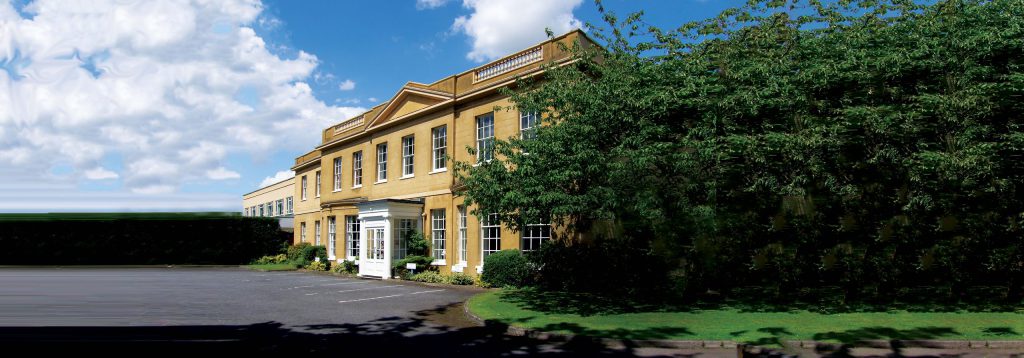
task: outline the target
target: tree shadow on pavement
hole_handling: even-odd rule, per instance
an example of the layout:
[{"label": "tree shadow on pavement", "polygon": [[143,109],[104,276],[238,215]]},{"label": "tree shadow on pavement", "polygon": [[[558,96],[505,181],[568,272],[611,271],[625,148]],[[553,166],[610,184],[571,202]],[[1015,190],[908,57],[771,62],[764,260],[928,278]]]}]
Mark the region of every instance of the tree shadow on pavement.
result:
[{"label": "tree shadow on pavement", "polygon": [[452,306],[443,306],[430,310],[417,312],[411,317],[385,317],[365,323],[329,323],[301,326],[287,326],[275,321],[241,325],[133,326],[129,327],[0,327],[0,346],[8,353],[54,354],[108,353],[121,354],[158,353],[162,355],[200,353],[204,355],[222,353],[236,356],[243,354],[339,352],[344,354],[363,353],[379,356],[424,356],[441,355],[452,357],[515,355],[532,356],[632,356],[636,352],[630,347],[608,347],[598,341],[583,337],[556,341],[505,335],[506,326],[498,325],[453,327],[432,322],[431,317],[453,312]]}]

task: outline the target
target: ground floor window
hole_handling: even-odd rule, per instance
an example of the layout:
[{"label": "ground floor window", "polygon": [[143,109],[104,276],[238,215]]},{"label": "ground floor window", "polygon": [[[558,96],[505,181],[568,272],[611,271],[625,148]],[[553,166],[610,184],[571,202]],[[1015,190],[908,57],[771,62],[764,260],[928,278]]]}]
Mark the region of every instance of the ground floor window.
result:
[{"label": "ground floor window", "polygon": [[359,257],[360,239],[360,223],[357,216],[345,216],[346,226],[346,246],[348,258],[354,260]]},{"label": "ground floor window", "polygon": [[548,224],[535,224],[531,225],[525,225],[521,233],[521,251],[531,251],[538,250],[543,242],[550,240],[551,234],[551,226]]},{"label": "ground floor window", "polygon": [[300,225],[300,243],[306,241],[306,224],[305,222],[301,222]]},{"label": "ground floor window", "polygon": [[488,256],[493,253],[500,251],[501,247],[500,243],[501,239],[501,226],[497,214],[488,214],[482,218],[481,225],[481,236],[482,256],[481,261]]},{"label": "ground floor window", "polygon": [[315,221],[314,225],[315,233],[314,238],[315,236],[315,245],[317,246],[321,245],[321,226],[320,221]]},{"label": "ground floor window", "polygon": [[407,256],[407,237],[417,230],[417,219],[400,218],[395,222],[394,231],[393,260],[401,260]]},{"label": "ground floor window", "polygon": [[459,262],[467,262],[467,223],[466,206],[458,206],[458,230],[459,252]]},{"label": "ground floor window", "polygon": [[336,242],[336,218],[333,216],[328,217],[328,254],[331,258],[335,256]]},{"label": "ground floor window", "polygon": [[432,250],[432,255],[435,260],[445,260],[445,255],[446,249],[445,245],[446,241],[446,214],[444,209],[435,209],[431,211],[431,228]]}]

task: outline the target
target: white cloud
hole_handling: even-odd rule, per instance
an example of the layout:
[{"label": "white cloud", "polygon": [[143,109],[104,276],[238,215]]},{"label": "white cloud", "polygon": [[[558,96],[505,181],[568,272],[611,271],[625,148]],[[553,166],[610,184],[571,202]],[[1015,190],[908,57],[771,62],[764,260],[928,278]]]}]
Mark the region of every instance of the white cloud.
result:
[{"label": "white cloud", "polygon": [[356,85],[356,83],[350,79],[346,79],[341,83],[339,85],[339,90],[343,91],[347,91],[354,90]]},{"label": "white cloud", "polygon": [[207,178],[214,180],[221,180],[238,179],[241,177],[239,173],[227,169],[223,167],[219,167],[212,170],[207,171],[206,174]]},{"label": "white cloud", "polygon": [[259,185],[260,188],[294,177],[295,173],[289,170],[290,171],[280,171],[276,173],[273,177],[266,177]]},{"label": "white cloud", "polygon": [[[231,177],[224,161],[244,155],[262,157],[273,151],[304,151],[318,143],[321,128],[363,112],[363,108],[328,105],[315,98],[307,81],[316,81],[318,58],[300,50],[293,59],[276,55],[252,27],[264,30],[280,27],[280,21],[265,14],[259,0],[200,0],[162,1],[98,0],[86,2],[35,0],[17,12],[9,1],[0,0],[0,167],[4,173],[19,172],[18,179],[0,175],[0,190],[45,177],[52,166],[68,162],[84,178],[107,176],[99,161],[112,157],[123,162],[124,171],[114,174],[123,179],[124,195],[175,193],[185,182]],[[320,80],[331,80],[330,75],[321,74]]]},{"label": "white cloud", "polygon": [[449,2],[449,0],[417,0],[416,4],[416,8],[420,10],[437,8],[443,6]]},{"label": "white cloud", "polygon": [[573,10],[580,6],[583,0],[537,0],[533,1],[511,0],[464,0],[463,6],[473,11],[470,15],[457,17],[452,26],[453,32],[462,33],[471,38],[472,50],[467,54],[467,58],[473,61],[480,62],[491,60],[532,45],[545,39],[545,29],[550,28],[555,34],[562,34],[581,27],[582,23],[573,14]]},{"label": "white cloud", "polygon": [[115,172],[106,169],[102,167],[98,167],[85,171],[84,174],[85,178],[91,180],[99,180],[116,179],[120,176]]},{"label": "white cloud", "polygon": [[366,100],[369,102],[374,103],[378,102],[378,99],[375,97],[370,97]]}]

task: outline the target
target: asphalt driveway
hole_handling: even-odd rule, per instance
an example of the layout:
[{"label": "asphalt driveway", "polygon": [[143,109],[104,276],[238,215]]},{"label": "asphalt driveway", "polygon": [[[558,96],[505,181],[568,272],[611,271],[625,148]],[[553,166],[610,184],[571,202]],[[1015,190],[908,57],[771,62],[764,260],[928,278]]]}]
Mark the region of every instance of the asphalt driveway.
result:
[{"label": "asphalt driveway", "polygon": [[369,280],[295,272],[259,272],[230,268],[0,268],[0,345],[6,352],[47,353],[75,353],[90,352],[188,354],[193,353],[294,353],[298,352],[363,353],[379,356],[407,355],[422,356],[500,356],[519,355],[542,356],[735,356],[735,351],[691,352],[667,349],[610,348],[586,339],[553,342],[504,335],[502,327],[478,327],[463,317],[461,303],[479,290],[468,288],[426,286],[407,282]]}]

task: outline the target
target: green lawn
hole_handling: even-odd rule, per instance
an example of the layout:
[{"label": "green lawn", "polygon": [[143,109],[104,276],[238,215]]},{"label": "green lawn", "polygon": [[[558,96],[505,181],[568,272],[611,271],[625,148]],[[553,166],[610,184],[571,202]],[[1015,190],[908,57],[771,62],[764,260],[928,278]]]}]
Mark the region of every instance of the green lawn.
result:
[{"label": "green lawn", "polygon": [[623,302],[597,299],[591,296],[544,293],[531,290],[489,291],[471,298],[468,304],[471,311],[484,319],[543,331],[629,339],[728,340],[764,345],[775,345],[784,340],[811,340],[847,343],[865,339],[1009,340],[1024,339],[1024,311],[982,312],[914,312],[902,311],[838,313],[826,314],[804,310],[776,311],[753,311],[730,308],[685,310],[681,309],[669,310]]},{"label": "green lawn", "polygon": [[297,269],[294,263],[282,263],[280,264],[260,264],[246,265],[245,267],[253,270],[262,271],[292,271]]}]

